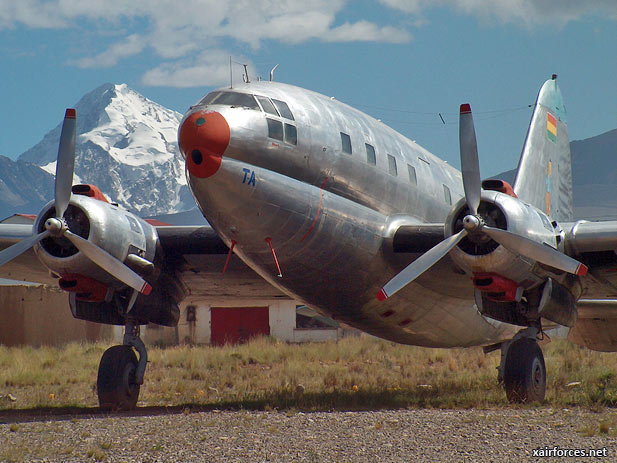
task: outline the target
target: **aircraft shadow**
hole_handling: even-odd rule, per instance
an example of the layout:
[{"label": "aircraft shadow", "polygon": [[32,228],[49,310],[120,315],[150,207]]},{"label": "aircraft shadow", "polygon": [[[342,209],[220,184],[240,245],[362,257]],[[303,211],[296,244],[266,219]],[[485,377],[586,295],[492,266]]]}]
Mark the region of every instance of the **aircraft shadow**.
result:
[{"label": "aircraft shadow", "polygon": [[136,417],[170,415],[187,413],[210,412],[216,410],[234,411],[247,410],[253,411],[292,410],[304,412],[353,411],[371,411],[393,409],[434,407],[440,404],[446,408],[473,407],[473,404],[451,401],[451,395],[442,391],[377,390],[379,391],[360,391],[356,392],[336,391],[317,393],[306,393],[284,392],[270,393],[251,399],[205,403],[186,403],[168,406],[142,406],[130,411],[115,411],[105,410],[98,407],[81,407],[77,406],[0,409],[0,424],[27,422],[58,421],[81,419],[91,419],[115,417]]}]

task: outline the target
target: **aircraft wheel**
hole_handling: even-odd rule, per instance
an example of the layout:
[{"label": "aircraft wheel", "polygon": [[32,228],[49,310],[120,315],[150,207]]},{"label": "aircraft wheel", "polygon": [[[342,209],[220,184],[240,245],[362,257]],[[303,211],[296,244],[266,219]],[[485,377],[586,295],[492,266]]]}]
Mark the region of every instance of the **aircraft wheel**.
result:
[{"label": "aircraft wheel", "polygon": [[117,345],[111,347],[104,352],[99,366],[97,382],[97,388],[100,407],[105,409],[118,410],[130,410],[135,408],[138,398],[140,390],[140,385],[135,383],[135,373],[138,362],[135,354],[132,348],[126,345]]},{"label": "aircraft wheel", "polygon": [[530,338],[521,338],[511,344],[506,357],[504,373],[504,382],[507,398],[512,403],[523,403],[540,402],[544,401],[546,386],[546,371],[545,364],[542,352],[536,341]]}]

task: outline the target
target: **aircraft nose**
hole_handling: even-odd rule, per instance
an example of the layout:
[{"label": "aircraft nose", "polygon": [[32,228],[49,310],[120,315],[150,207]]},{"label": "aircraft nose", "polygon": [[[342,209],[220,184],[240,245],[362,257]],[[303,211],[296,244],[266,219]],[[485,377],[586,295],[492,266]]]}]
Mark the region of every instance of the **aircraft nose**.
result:
[{"label": "aircraft nose", "polygon": [[191,175],[201,178],[206,178],[215,174],[221,165],[222,156],[230,141],[230,128],[225,118],[218,112],[199,111],[192,114],[182,123],[179,133],[179,147],[185,156],[188,169]]}]

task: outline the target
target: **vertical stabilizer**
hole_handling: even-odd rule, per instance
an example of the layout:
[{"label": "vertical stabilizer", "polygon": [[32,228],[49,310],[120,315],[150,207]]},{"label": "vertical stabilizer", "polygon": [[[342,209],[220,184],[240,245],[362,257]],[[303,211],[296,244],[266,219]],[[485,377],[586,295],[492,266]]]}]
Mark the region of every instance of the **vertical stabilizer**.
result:
[{"label": "vertical stabilizer", "polygon": [[513,188],[520,199],[538,208],[557,221],[571,221],[573,217],[572,172],[569,140],[566,121],[566,111],[560,91],[556,81],[557,76],[553,75],[552,79],[545,82],[539,92],[519,163]]}]

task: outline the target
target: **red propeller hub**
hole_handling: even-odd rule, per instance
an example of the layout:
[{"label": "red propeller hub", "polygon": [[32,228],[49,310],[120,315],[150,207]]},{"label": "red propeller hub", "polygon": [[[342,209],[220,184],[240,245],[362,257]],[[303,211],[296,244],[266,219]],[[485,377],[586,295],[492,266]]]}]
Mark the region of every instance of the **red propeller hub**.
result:
[{"label": "red propeller hub", "polygon": [[229,144],[230,138],[230,128],[225,118],[218,112],[199,111],[192,114],[183,122],[179,132],[179,146],[185,156],[188,170],[191,175],[200,178],[206,178],[216,174],[222,162],[222,156]]}]

